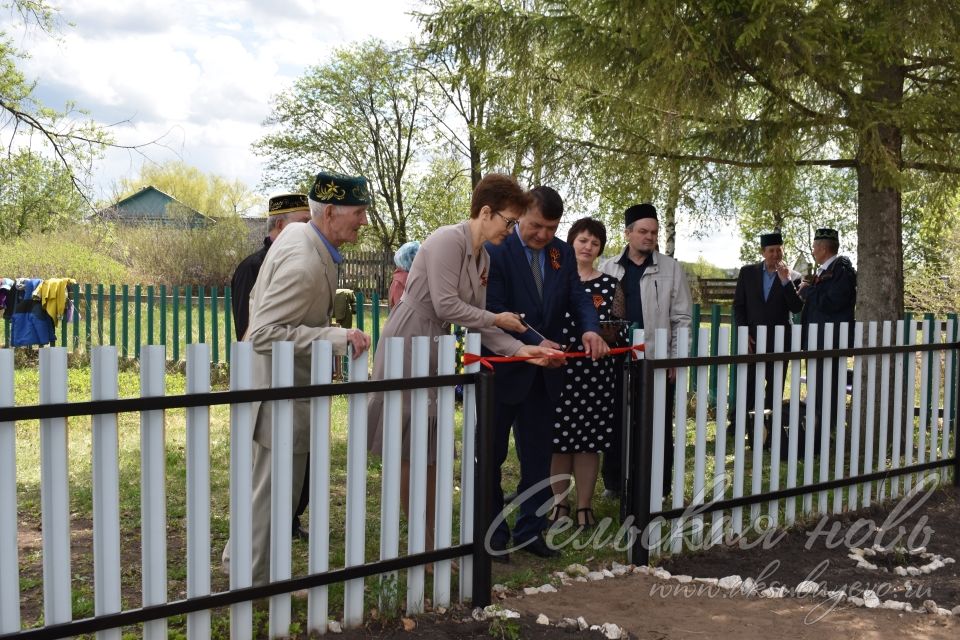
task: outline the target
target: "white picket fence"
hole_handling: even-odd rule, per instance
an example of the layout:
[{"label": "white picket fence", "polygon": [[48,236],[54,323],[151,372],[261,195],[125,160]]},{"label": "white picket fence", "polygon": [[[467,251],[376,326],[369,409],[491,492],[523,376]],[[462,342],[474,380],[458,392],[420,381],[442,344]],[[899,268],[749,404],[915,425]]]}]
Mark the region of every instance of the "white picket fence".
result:
[{"label": "white picket fence", "polygon": [[[801,349],[801,326],[792,326],[791,351],[784,353],[784,327],[776,327],[774,352],[784,355],[772,362],[729,364],[729,328],[719,328],[719,358],[708,358],[709,332],[701,328],[698,354],[689,354],[689,329],[678,332],[678,359],[694,355],[703,363],[677,369],[675,398],[666,397],[668,363],[654,369],[652,424],[661,426],[668,402],[675,403],[674,463],[669,506],[663,503],[664,430],[653,428],[649,499],[651,515],[715,502],[803,487],[926,463],[944,463],[935,467],[955,466],[957,441],[954,417],[958,380],[954,362],[957,356],[954,322],[946,322],[946,343],[939,321],[854,324],[853,344],[848,344],[848,324],[826,325],[823,350],[907,346],[899,353],[855,354],[819,359]],[[718,543],[726,536],[736,536],[748,530],[791,525],[800,517],[838,513],[902,495],[934,472],[944,481],[947,471],[941,468],[820,491],[803,492],[798,509],[796,495],[753,503],[746,514],[740,506],[713,511],[708,526],[702,514],[691,518],[654,519],[646,532],[650,556]],[[727,383],[730,365],[735,367],[737,390],[746,389],[749,366],[755,367],[755,407],[746,407],[746,394],[738,393],[735,399],[732,460],[727,450]],[[836,424],[820,429],[820,442],[814,442],[816,368],[826,366],[822,378],[827,389],[822,404],[822,424],[830,424],[830,403],[838,407]],[[775,384],[769,452],[759,445],[764,439],[764,366],[773,367]],[[696,375],[692,475],[687,461],[688,375]],[[667,359],[667,331],[660,330],[647,348],[647,359]],[[716,400],[710,402],[708,379],[710,366],[718,366]],[[737,353],[748,354],[748,328],[738,328]],[[801,406],[805,406],[804,455],[798,458]],[[767,342],[766,327],[757,329],[757,355],[763,355]],[[853,382],[847,407],[848,355],[853,359]],[[816,345],[818,327],[810,325],[807,344]],[[783,368],[788,367],[789,392],[785,394],[781,384]],[[754,445],[749,455],[745,446],[747,429],[752,429]],[[910,350],[909,346],[942,344],[944,348]],[[838,380],[832,380],[831,362],[839,360]],[[782,396],[788,405],[786,424],[778,400]],[[715,426],[709,424],[707,417],[711,403],[716,415]],[[785,446],[785,477],[781,477],[781,451]],[[801,383],[805,373],[806,401],[802,402]],[[922,326],[922,342],[917,341],[918,326]],[[786,427],[786,443],[780,428]]]},{"label": "white picket fence", "polygon": [[[400,557],[400,390],[385,393],[386,437],[382,467],[381,514],[367,513],[367,411],[367,393],[349,395],[345,529],[344,541],[330,540],[331,397],[311,397],[311,441],[308,573],[329,572],[332,546],[345,546],[345,567],[356,567],[377,559],[365,556],[365,534],[369,521],[379,519],[380,561]],[[66,416],[40,419],[43,586],[43,619],[48,637],[65,637],[89,630],[82,627],[57,635],[48,626],[72,622],[72,581],[80,578],[71,566],[71,534],[69,432]],[[121,604],[120,462],[117,412],[92,414],[93,576],[96,616],[115,616],[116,628],[97,630],[97,638],[121,638],[121,625],[136,621],[137,609],[124,619]],[[166,464],[168,453],[164,409],[140,411],[142,607],[169,605],[168,589]],[[210,530],[210,406],[224,403],[213,398],[209,403],[186,408],[186,562],[187,601],[211,595],[211,567],[219,564],[220,548],[212,548]],[[251,479],[253,412],[250,403],[237,402],[230,406],[230,591],[252,588]],[[16,422],[0,420],[0,635],[21,632],[21,596],[19,578]],[[438,550],[453,546],[455,405],[453,387],[440,387],[438,401],[438,452],[435,543]],[[411,517],[408,524],[407,555],[424,551],[426,532],[427,388],[412,391]],[[293,399],[273,400],[272,531],[288,531],[291,520]],[[403,339],[391,338],[386,346],[387,379],[401,379],[403,358],[413,357],[413,377],[455,373],[455,337],[413,338],[410,354],[403,353]],[[460,489],[459,544],[473,541],[474,445],[476,418],[474,385],[465,386]],[[341,618],[346,626],[359,626],[364,616],[364,578],[345,582],[343,615],[330,616],[327,585],[308,589],[306,631],[326,633],[329,617]],[[67,349],[46,347],[40,351],[40,405],[59,404],[67,401]],[[117,347],[94,347],[91,362],[91,402],[118,398]],[[141,398],[164,396],[165,362],[164,346],[144,346],[141,351]],[[210,353],[205,343],[188,346],[186,398],[210,391]],[[253,354],[250,343],[233,343],[230,391],[250,391]],[[290,535],[271,535],[271,581],[291,579],[292,555]],[[269,631],[271,637],[289,635],[292,596],[286,592],[271,595]],[[274,345],[273,388],[291,387],[293,379],[293,344],[280,342]],[[14,407],[14,351],[0,349],[0,411]],[[406,570],[406,612],[424,611],[425,571],[421,564]],[[253,638],[252,601],[230,604],[230,638]],[[321,340],[312,346],[312,384],[331,383],[331,344]],[[450,606],[451,560],[435,562],[433,602],[436,607]],[[193,640],[211,637],[210,610],[206,608],[187,613],[187,636]],[[459,599],[471,598],[472,565],[470,556],[459,559]],[[367,381],[369,360],[366,353],[349,363],[349,381]],[[166,638],[167,620],[161,617],[143,622],[143,638]],[[428,372],[430,340],[439,340],[439,371]],[[479,353],[479,335],[467,336],[467,350]],[[37,630],[22,631],[25,638]]]}]

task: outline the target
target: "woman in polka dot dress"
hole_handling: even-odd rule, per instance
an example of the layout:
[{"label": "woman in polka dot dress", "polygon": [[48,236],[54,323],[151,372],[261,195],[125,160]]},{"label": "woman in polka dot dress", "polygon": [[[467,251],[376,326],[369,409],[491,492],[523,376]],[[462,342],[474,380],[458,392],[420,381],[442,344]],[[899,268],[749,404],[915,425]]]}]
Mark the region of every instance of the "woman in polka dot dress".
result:
[{"label": "woman in polka dot dress", "polygon": [[[618,398],[615,387],[615,367],[620,359],[607,357],[596,360],[588,358],[572,358],[567,361],[562,395],[557,407],[553,434],[551,472],[553,479],[554,507],[549,519],[553,522],[573,516],[578,526],[590,527],[595,524],[591,504],[599,468],[599,453],[609,447],[614,429],[614,408]],[[612,313],[618,281],[594,268],[594,264],[606,245],[606,232],[602,222],[589,218],[583,218],[573,223],[566,240],[573,248],[577,259],[580,278],[585,289],[592,297],[601,322],[615,320]],[[580,333],[568,312],[563,345],[570,351],[584,351],[579,339]],[[575,514],[564,499],[569,490],[572,475],[577,489],[577,508]],[[609,342],[625,343],[625,331],[607,338]]]}]

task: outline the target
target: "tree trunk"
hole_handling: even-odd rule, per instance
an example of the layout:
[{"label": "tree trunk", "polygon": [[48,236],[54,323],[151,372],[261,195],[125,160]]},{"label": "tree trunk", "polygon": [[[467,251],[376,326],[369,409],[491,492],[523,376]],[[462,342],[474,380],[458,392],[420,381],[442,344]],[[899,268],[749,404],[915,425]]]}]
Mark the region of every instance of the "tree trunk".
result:
[{"label": "tree trunk", "polygon": [[672,160],[669,164],[669,183],[666,201],[663,216],[663,243],[662,252],[669,256],[673,257],[675,252],[676,226],[676,211],[680,195],[681,181],[680,173],[681,169],[680,163]]},{"label": "tree trunk", "polygon": [[[896,320],[902,316],[904,303],[903,247],[900,187],[896,185],[899,175],[882,172],[876,165],[863,161],[864,150],[871,142],[862,139],[874,135],[874,146],[878,140],[890,163],[899,170],[902,159],[902,136],[898,126],[881,123],[863,133],[857,168],[858,194],[858,250],[857,254],[858,288],[856,316],[858,320]],[[881,66],[865,84],[864,96],[880,104],[880,108],[884,109],[903,100],[903,71],[899,67]]]}]

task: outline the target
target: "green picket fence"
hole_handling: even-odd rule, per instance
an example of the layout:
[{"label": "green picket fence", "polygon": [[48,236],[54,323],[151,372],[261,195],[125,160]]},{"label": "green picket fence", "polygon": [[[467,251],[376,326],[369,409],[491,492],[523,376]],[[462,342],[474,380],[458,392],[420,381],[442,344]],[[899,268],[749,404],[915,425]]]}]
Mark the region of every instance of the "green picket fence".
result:
[{"label": "green picket fence", "polygon": [[[118,347],[121,358],[139,358],[140,344],[166,345],[168,358],[176,362],[184,358],[187,345],[195,343],[210,344],[212,361],[216,363],[229,363],[230,354],[229,345],[235,340],[230,288],[194,286],[138,285],[123,285],[85,284],[72,287],[71,295],[75,310],[73,321],[62,318],[57,329],[57,343],[72,352],[87,351],[93,346],[110,345]],[[10,346],[10,322],[4,322],[4,346]]]}]

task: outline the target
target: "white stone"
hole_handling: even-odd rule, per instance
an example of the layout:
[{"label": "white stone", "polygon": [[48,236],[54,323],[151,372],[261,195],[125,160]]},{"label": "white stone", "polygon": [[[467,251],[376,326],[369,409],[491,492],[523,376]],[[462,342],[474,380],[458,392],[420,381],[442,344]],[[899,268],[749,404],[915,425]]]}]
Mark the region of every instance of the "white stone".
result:
[{"label": "white stone", "polygon": [[876,550],[872,548],[868,548],[863,550],[863,555],[866,557],[871,557],[876,556]]},{"label": "white stone", "polygon": [[578,628],[578,624],[576,620],[571,618],[563,618],[557,625],[558,628],[568,628],[572,629],[574,628]]},{"label": "white stone", "polygon": [[861,607],[865,604],[863,599],[855,596],[851,596],[847,598],[847,602],[855,606]]},{"label": "white stone", "polygon": [[503,593],[507,591],[508,590],[507,586],[506,586],[502,584],[494,584],[492,587],[492,591],[495,593]]},{"label": "white stone", "polygon": [[615,576],[619,577],[624,575],[630,571],[629,567],[623,565],[616,562],[612,562],[610,570]]},{"label": "white stone", "polygon": [[910,566],[906,568],[907,574],[910,576],[917,576],[921,574],[921,570],[917,568],[912,566]]},{"label": "white stone", "polygon": [[599,632],[601,629],[600,625],[591,625],[589,628],[590,631],[595,632]]},{"label": "white stone", "polygon": [[929,565],[933,571],[944,567],[945,563],[941,560],[939,558],[935,558]]},{"label": "white stone", "polygon": [[931,600],[925,600],[923,603],[923,608],[929,613],[936,613],[938,607],[935,601]]},{"label": "white stone", "polygon": [[945,565],[948,564],[953,564],[956,562],[954,558],[950,557],[947,557],[942,559],[942,560]]},{"label": "white stone", "polygon": [[577,582],[588,582],[587,578],[583,576],[577,576],[574,581]]},{"label": "white stone", "polygon": [[719,579],[718,584],[719,587],[726,590],[734,590],[739,588],[743,581],[741,577],[737,575],[732,575]]},{"label": "white stone", "polygon": [[622,631],[620,627],[614,624],[610,623],[604,623],[601,628],[603,635],[609,640],[619,640],[622,636]]},{"label": "white stone", "polygon": [[872,570],[877,570],[877,565],[865,560],[861,559],[858,563],[857,567],[861,569]]},{"label": "white stone", "polygon": [[925,565],[920,568],[920,572],[925,575],[929,574],[933,571],[932,570],[929,565]]},{"label": "white stone", "polygon": [[579,630],[583,631],[584,630],[588,629],[589,626],[584,617],[580,616],[576,620]]},{"label": "white stone", "polygon": [[942,607],[937,609],[936,615],[941,616],[949,616],[953,615],[951,611],[945,608],[942,608]]},{"label": "white stone", "polygon": [[601,572],[605,578],[612,578],[617,577],[610,571],[611,570],[605,569]]},{"label": "white stone", "polygon": [[545,584],[538,588],[540,593],[556,593],[557,589],[553,585],[549,584]]},{"label": "white stone", "polygon": [[913,555],[918,555],[926,553],[926,547],[920,547],[909,550],[911,551],[908,552]]},{"label": "white stone", "polygon": [[864,606],[871,609],[879,607],[881,603],[878,597],[874,591],[870,590],[865,590],[863,593]]},{"label": "white stone", "polygon": [[718,585],[718,579],[710,577],[706,578],[701,578],[697,577],[699,578],[694,578],[694,581],[700,583],[705,584],[710,586],[714,586]]},{"label": "white stone", "polygon": [[855,555],[861,558],[864,554],[864,549],[859,548],[855,547],[851,547],[853,548],[850,548],[850,553],[851,555]]},{"label": "white stone", "polygon": [[951,613],[956,616],[960,616],[960,605],[958,605],[951,610]]},{"label": "white stone", "polygon": [[751,577],[747,577],[742,582],[740,587],[740,591],[743,595],[750,596],[755,594],[756,588],[756,583]]},{"label": "white stone", "polygon": [[662,568],[658,568],[654,569],[652,575],[657,578],[664,580],[669,580],[671,576],[670,572]]},{"label": "white stone", "polygon": [[795,589],[796,595],[798,596],[811,595],[815,595],[820,592],[821,588],[817,582],[806,580],[799,583]]},{"label": "white stone", "polygon": [[524,595],[534,595],[539,593],[539,589],[536,587],[525,587],[523,590]]},{"label": "white stone", "polygon": [[907,576],[908,574],[906,568],[905,568],[901,566],[897,566],[895,567],[894,568],[894,573],[899,576]]},{"label": "white stone", "polygon": [[850,559],[855,561],[859,563],[862,560],[863,556],[861,555],[856,554],[852,553],[849,553],[847,557]]},{"label": "white stone", "polygon": [[472,618],[477,621],[482,621],[486,619],[485,611],[479,607],[473,609],[471,614]]},{"label": "white stone", "polygon": [[342,627],[340,623],[335,620],[329,620],[328,623],[328,630],[332,633],[337,634],[342,633]]},{"label": "white stone", "polygon": [[888,600],[883,602],[880,608],[903,611],[906,610],[906,605],[907,603],[894,600]]},{"label": "white stone", "polygon": [[562,580],[563,579],[568,577],[568,573],[561,571],[556,571],[551,574],[552,576]]},{"label": "white stone", "polygon": [[545,615],[541,613],[536,619],[536,624],[540,625],[544,625],[546,626],[550,624],[549,618]]},{"label": "white stone", "polygon": [[770,587],[762,591],[760,595],[765,598],[773,598],[777,599],[786,597],[789,593],[789,589],[785,587],[781,586],[782,587]]},{"label": "white stone", "polygon": [[583,565],[574,563],[566,567],[565,571],[568,575],[575,576],[584,576],[590,571],[587,567]]},{"label": "white stone", "polygon": [[638,573],[644,575],[649,575],[651,571],[650,567],[646,565],[639,565],[634,568],[634,573]]},{"label": "white stone", "polygon": [[687,584],[693,582],[693,577],[686,575],[675,575],[674,578],[678,583],[683,584]]},{"label": "white stone", "polygon": [[437,607],[435,611],[439,615],[444,616],[442,615],[446,615],[447,611],[448,610],[444,607]]},{"label": "white stone", "polygon": [[602,581],[605,577],[602,572],[592,571],[586,575],[587,580],[592,581]]}]

